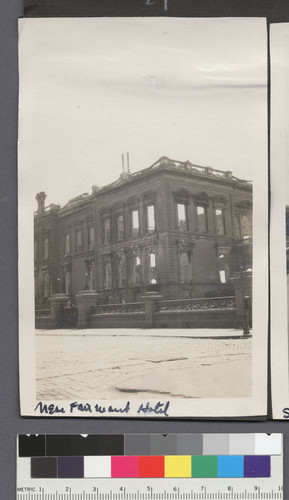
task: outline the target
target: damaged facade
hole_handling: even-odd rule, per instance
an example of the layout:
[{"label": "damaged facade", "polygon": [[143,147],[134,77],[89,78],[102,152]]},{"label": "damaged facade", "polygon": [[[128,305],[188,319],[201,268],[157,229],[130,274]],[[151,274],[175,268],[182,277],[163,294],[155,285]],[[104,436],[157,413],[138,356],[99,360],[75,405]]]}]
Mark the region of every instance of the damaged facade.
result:
[{"label": "damaged facade", "polygon": [[131,173],[127,164],[117,181],[101,188],[93,186],[91,193],[78,196],[62,207],[55,205],[45,206],[46,193],[41,192],[36,195],[38,206],[35,216],[34,246],[35,254],[35,300],[36,310],[48,307],[50,297],[60,293],[65,294],[73,305],[76,293],[85,289],[97,291],[97,304],[115,304],[139,302],[146,292],[156,290],[165,299],[187,299],[229,296],[235,294],[230,280],[242,267],[245,271],[252,268],[252,186],[250,182],[236,178],[229,172],[172,160],[163,156],[155,164],[139,172]]}]

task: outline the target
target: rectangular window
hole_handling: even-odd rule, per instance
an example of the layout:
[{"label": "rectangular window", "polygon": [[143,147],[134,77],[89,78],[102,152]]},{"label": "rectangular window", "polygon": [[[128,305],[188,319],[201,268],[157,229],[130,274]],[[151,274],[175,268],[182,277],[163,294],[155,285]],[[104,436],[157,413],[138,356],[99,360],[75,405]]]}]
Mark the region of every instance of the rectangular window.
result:
[{"label": "rectangular window", "polygon": [[49,275],[47,271],[46,271],[44,275],[44,297],[48,297],[49,295],[49,290],[50,286],[49,279]]},{"label": "rectangular window", "polygon": [[227,282],[226,264],[226,263],[224,254],[220,254],[222,255],[219,255],[219,272],[220,282],[224,284],[225,283]]},{"label": "rectangular window", "polygon": [[156,267],[156,261],[155,254],[151,253],[149,257],[150,257],[150,267],[152,268]]},{"label": "rectangular window", "polygon": [[147,206],[147,232],[149,233],[153,233],[155,230],[155,206],[153,205],[149,205],[151,206]]},{"label": "rectangular window", "polygon": [[141,283],[141,262],[140,257],[136,256],[134,256],[133,261],[133,285],[135,286],[139,286]]},{"label": "rectangular window", "polygon": [[93,250],[94,246],[94,227],[90,227],[88,230],[88,250]]},{"label": "rectangular window", "polygon": [[222,282],[223,284],[226,283],[226,275],[225,270],[220,270],[219,272],[221,284]]},{"label": "rectangular window", "polygon": [[207,231],[207,208],[204,206],[200,206],[202,205],[198,206],[197,207],[198,225],[198,229],[200,233],[206,233]]},{"label": "rectangular window", "polygon": [[104,243],[110,243],[110,218],[109,220],[108,218],[104,220]]},{"label": "rectangular window", "polygon": [[65,293],[66,295],[70,295],[71,291],[71,274],[69,270],[65,271]]},{"label": "rectangular window", "polygon": [[219,235],[224,235],[225,233],[225,228],[224,213],[224,209],[222,208],[217,208],[216,210],[215,208],[216,227],[216,233]]},{"label": "rectangular window", "polygon": [[178,227],[181,231],[186,231],[188,227],[187,226],[187,209],[186,205],[182,203],[178,203],[177,206]]},{"label": "rectangular window", "polygon": [[111,289],[112,285],[112,269],[111,262],[109,261],[104,264],[104,288],[107,289]]},{"label": "rectangular window", "polygon": [[77,253],[81,252],[83,248],[82,247],[82,230],[78,230],[76,233],[76,251]]},{"label": "rectangular window", "polygon": [[122,241],[124,238],[124,217],[122,214],[117,216],[117,239],[118,241]]},{"label": "rectangular window", "polygon": [[180,269],[180,282],[184,284],[192,282],[191,281],[192,277],[192,273],[189,255],[188,254],[187,252],[183,251],[180,255],[179,259]]},{"label": "rectangular window", "polygon": [[70,253],[70,234],[66,234],[65,237],[65,244],[64,255],[69,255]]},{"label": "rectangular window", "polygon": [[97,270],[96,265],[93,265],[91,269],[91,279],[92,287],[91,285],[92,290],[95,290],[97,286]]},{"label": "rectangular window", "polygon": [[154,253],[150,253],[148,257],[149,259],[148,274],[146,278],[147,278],[149,283],[152,284],[157,284],[157,277],[156,260],[156,256]]},{"label": "rectangular window", "polygon": [[118,274],[117,279],[118,277],[118,286],[120,287],[124,287],[126,283],[126,259],[124,254],[120,254],[118,258],[118,263],[117,268]]},{"label": "rectangular window", "polygon": [[235,234],[239,239],[241,235],[240,226],[240,222],[239,217],[236,213],[234,216],[234,224]]},{"label": "rectangular window", "polygon": [[87,260],[86,262],[87,268],[87,272],[86,274],[88,283],[86,283],[86,287],[87,285],[90,290],[93,290],[93,281],[94,269],[95,265],[94,260]]},{"label": "rectangular window", "polygon": [[138,235],[139,233],[139,211],[137,210],[133,210],[131,214],[132,230],[132,234],[134,235]]}]

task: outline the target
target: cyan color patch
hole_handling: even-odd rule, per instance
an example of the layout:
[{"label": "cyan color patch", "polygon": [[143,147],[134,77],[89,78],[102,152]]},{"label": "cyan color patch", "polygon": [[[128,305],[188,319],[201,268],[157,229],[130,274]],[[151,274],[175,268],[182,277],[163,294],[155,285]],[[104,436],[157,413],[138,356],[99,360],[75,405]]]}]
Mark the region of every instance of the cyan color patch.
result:
[{"label": "cyan color patch", "polygon": [[222,456],[218,456],[218,477],[226,478],[230,478],[244,477],[244,456],[224,456],[220,455]]}]

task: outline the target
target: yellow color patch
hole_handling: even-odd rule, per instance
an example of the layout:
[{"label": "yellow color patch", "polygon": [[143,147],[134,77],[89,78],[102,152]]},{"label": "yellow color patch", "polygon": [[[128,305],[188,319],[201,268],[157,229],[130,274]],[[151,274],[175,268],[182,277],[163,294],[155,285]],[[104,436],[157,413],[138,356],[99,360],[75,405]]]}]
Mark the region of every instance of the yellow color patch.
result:
[{"label": "yellow color patch", "polygon": [[169,477],[173,478],[184,477],[191,477],[191,456],[165,456],[165,472],[164,476],[169,478]]}]

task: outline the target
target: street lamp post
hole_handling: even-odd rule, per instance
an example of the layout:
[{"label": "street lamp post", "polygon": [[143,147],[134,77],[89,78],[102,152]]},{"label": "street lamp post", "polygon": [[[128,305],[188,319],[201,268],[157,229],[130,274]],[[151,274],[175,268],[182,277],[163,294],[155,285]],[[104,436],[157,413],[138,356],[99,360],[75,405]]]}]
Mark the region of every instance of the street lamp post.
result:
[{"label": "street lamp post", "polygon": [[247,298],[245,294],[245,290],[244,273],[244,269],[242,265],[240,268],[240,273],[242,292],[242,302],[243,330],[243,335],[249,335],[250,333],[249,324],[248,313]]}]

